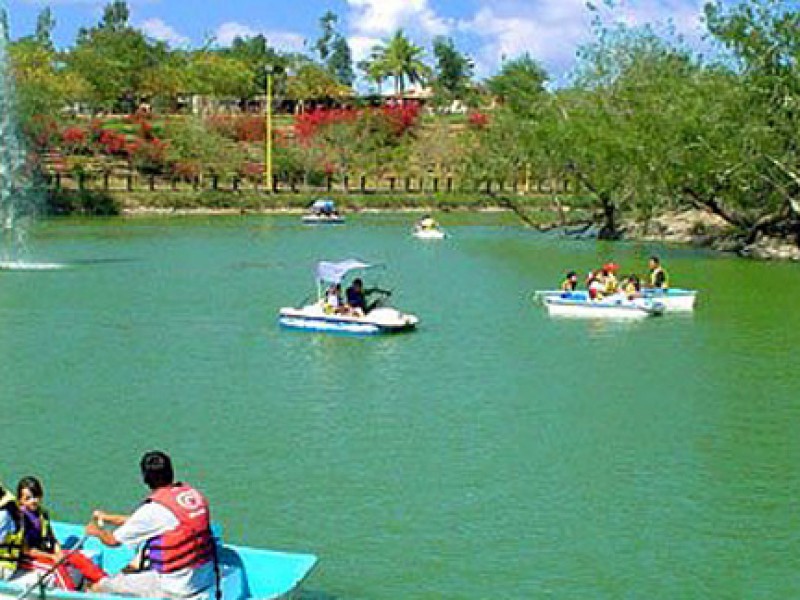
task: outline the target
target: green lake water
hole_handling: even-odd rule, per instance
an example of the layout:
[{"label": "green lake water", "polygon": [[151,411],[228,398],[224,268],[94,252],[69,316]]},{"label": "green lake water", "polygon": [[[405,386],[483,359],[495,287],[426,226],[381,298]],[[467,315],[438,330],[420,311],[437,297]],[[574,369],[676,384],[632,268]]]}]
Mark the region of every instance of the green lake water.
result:
[{"label": "green lake water", "polygon": [[[362,216],[338,228],[303,228],[296,216],[45,221],[31,236],[32,259],[69,265],[57,272],[0,273],[0,376],[4,448],[0,478],[11,483],[27,473],[43,477],[51,510],[61,520],[84,521],[93,508],[130,512],[145,493],[137,471],[141,452],[158,447],[172,454],[179,475],[207,492],[227,539],[236,543],[317,554],[322,562],[305,586],[309,599],[605,598],[800,598],[800,309],[800,265],[765,264],[682,248],[564,240],[522,228],[506,215],[451,215],[444,220],[453,237],[443,242],[421,242],[408,235],[413,215]],[[552,319],[530,300],[533,290],[556,287],[567,269],[585,271],[613,257],[626,271],[643,271],[650,253],[660,253],[675,285],[702,290],[696,313],[628,323]],[[418,332],[394,337],[356,338],[280,330],[275,320],[279,307],[300,303],[313,289],[312,265],[317,259],[354,257],[389,265],[367,281],[395,288],[394,304],[422,318]]]}]

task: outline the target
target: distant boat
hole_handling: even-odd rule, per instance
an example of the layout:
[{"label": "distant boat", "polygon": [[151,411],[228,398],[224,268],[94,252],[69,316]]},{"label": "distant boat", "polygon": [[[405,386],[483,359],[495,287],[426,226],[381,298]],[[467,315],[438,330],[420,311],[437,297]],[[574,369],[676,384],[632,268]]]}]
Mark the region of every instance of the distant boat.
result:
[{"label": "distant boat", "polygon": [[[310,554],[299,554],[279,552],[248,547],[225,544],[218,547],[220,567],[222,600],[267,600],[285,598],[297,590],[316,565],[317,557]],[[128,564],[133,557],[132,551],[124,546],[112,548],[105,546],[95,538],[88,538],[82,550],[110,574],[117,573]],[[123,596],[68,591],[47,588],[46,597],[63,600],[120,600]],[[85,526],[56,522],[54,526],[54,532],[65,548],[82,537]],[[20,582],[0,581],[0,600],[16,600],[26,586]],[[40,597],[40,591],[37,587],[28,596],[29,600],[35,600]],[[208,598],[214,598],[213,589]]]},{"label": "distant boat", "polygon": [[285,307],[279,310],[279,324],[284,327],[309,331],[363,335],[385,334],[405,332],[415,329],[420,319],[414,315],[403,313],[396,309],[386,305],[386,299],[392,292],[375,289],[371,291],[380,295],[374,306],[365,314],[357,315],[347,311],[340,312],[326,305],[323,290],[330,285],[340,284],[349,273],[360,270],[369,269],[374,266],[354,259],[338,262],[319,262],[316,269],[317,289],[317,302],[299,308]]},{"label": "distant boat", "polygon": [[309,212],[302,217],[303,223],[315,225],[320,224],[343,224],[345,221],[344,217],[340,215],[333,200],[329,198],[323,198],[315,201],[309,208]]},{"label": "distant boat", "polygon": [[[694,310],[698,293],[697,291],[676,288],[672,289],[645,288],[640,291],[642,299],[652,300],[664,305],[667,312],[686,312]],[[578,300],[589,300],[588,292],[584,291],[578,291],[568,292],[557,290],[548,290],[535,292],[535,298],[543,301],[546,298],[570,298]]]},{"label": "distant boat", "polygon": [[15,271],[37,271],[56,270],[65,268],[65,265],[56,263],[42,263],[17,260],[15,261],[0,261],[0,270]]},{"label": "distant boat", "polygon": [[443,239],[448,236],[445,231],[437,227],[433,228],[423,228],[416,226],[411,234],[418,239],[435,240],[439,240]]}]

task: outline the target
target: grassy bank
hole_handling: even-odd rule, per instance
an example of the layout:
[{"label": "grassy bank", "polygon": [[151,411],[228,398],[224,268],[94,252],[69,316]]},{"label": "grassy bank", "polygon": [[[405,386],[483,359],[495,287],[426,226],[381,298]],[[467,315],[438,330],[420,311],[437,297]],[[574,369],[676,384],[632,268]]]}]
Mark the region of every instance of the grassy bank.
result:
[{"label": "grassy bank", "polygon": [[[48,195],[48,212],[58,215],[81,214],[105,216],[142,213],[165,212],[231,213],[304,211],[319,195],[309,194],[254,194],[217,191],[179,191],[159,193],[143,192],[62,190]],[[559,210],[551,195],[516,197],[498,195],[459,193],[437,194],[338,194],[330,195],[344,212],[353,212],[375,210],[393,211],[410,210],[438,212],[456,211],[509,210],[515,212],[521,220],[533,226],[544,226],[582,222],[591,219],[588,199],[577,197],[559,198],[563,211]]]}]

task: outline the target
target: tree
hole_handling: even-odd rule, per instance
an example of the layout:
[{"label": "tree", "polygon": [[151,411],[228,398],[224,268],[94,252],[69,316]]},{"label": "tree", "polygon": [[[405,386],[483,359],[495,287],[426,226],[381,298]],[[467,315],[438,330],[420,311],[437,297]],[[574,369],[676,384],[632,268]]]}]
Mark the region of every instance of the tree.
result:
[{"label": "tree", "polygon": [[407,38],[402,30],[398,30],[388,41],[373,48],[372,58],[367,65],[367,71],[377,78],[393,77],[395,82],[395,93],[399,98],[403,98],[406,87],[406,82],[413,84],[418,83],[422,85],[430,75],[431,70],[422,60],[424,53],[422,48],[414,44]]},{"label": "tree", "polygon": [[349,87],[353,84],[355,77],[353,66],[351,50],[346,38],[339,35],[333,43],[332,52],[327,63],[329,71],[333,74],[340,83]]},{"label": "tree", "polygon": [[51,10],[49,7],[45,7],[39,14],[37,18],[35,37],[35,40],[43,47],[49,50],[53,50],[52,33],[56,23]]},{"label": "tree", "polygon": [[339,100],[349,97],[352,93],[351,88],[342,84],[325,69],[316,64],[310,63],[300,67],[294,75],[289,78],[287,86],[287,97],[296,101],[301,112],[304,110],[305,102],[309,100]]},{"label": "tree", "polygon": [[10,33],[9,24],[8,13],[5,7],[0,6],[0,36],[3,42],[8,43],[10,40]]},{"label": "tree", "polygon": [[109,110],[119,106],[132,111],[145,93],[142,85],[147,72],[162,62],[168,54],[168,49],[163,42],[150,43],[140,31],[130,28],[120,30],[100,27],[86,31],[75,47],[65,58],[67,69],[88,81],[91,86],[91,95],[87,99]]},{"label": "tree", "polygon": [[331,11],[326,11],[319,21],[322,32],[320,36],[314,45],[314,49],[316,50],[321,62],[326,65],[328,60],[333,51],[333,43],[338,36],[336,30],[336,24],[338,20],[338,16]]},{"label": "tree", "polygon": [[457,100],[465,100],[470,93],[470,81],[473,75],[474,65],[472,60],[459,52],[451,38],[438,37],[434,40],[433,51],[436,59],[435,76],[433,84],[435,96],[435,103],[439,106],[446,106]]},{"label": "tree", "polygon": [[99,27],[107,31],[118,32],[124,31],[129,27],[128,23],[130,15],[129,9],[125,0],[112,0],[114,1],[105,6],[102,20]]},{"label": "tree", "polygon": [[338,32],[336,26],[339,16],[328,10],[320,19],[321,34],[314,46],[321,62],[334,77],[343,85],[351,86],[355,78],[350,47],[345,37]]},{"label": "tree", "polygon": [[516,114],[525,115],[530,107],[544,91],[544,85],[548,79],[546,71],[527,53],[517,58],[503,63],[499,74],[487,80],[486,85],[489,91]]},{"label": "tree", "polygon": [[684,186],[684,192],[692,203],[718,215],[745,233],[745,241],[751,243],[763,234],[791,235],[800,243],[800,144],[796,141],[800,123],[800,18],[794,3],[777,0],[743,0],[733,6],[717,1],[706,5],[706,17],[709,30],[735,61],[735,71],[730,73],[737,83],[735,94],[730,94],[726,118],[733,116],[735,125],[720,142],[721,147],[707,149],[708,162],[714,165],[713,177],[695,177]]},{"label": "tree", "polygon": [[75,73],[56,68],[57,58],[54,52],[41,45],[32,37],[25,37],[11,44],[8,49],[11,67],[15,76],[20,114],[24,122],[36,116],[55,115],[68,103],[77,101],[85,97],[89,90],[89,84]]}]

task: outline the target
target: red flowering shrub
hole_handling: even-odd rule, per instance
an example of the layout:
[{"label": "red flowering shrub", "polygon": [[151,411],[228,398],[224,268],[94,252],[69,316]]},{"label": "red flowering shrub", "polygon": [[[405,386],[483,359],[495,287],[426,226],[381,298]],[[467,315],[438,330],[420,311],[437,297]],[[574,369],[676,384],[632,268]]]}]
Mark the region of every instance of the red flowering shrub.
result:
[{"label": "red flowering shrub", "polygon": [[123,134],[110,130],[102,129],[98,136],[97,143],[100,147],[101,151],[112,156],[121,156],[127,154],[126,149],[127,138]]},{"label": "red flowering shrub", "polygon": [[469,126],[474,128],[479,129],[483,128],[487,126],[489,122],[489,117],[484,113],[475,111],[470,113],[467,118]]},{"label": "red flowering shrub", "polygon": [[79,127],[72,126],[64,129],[61,135],[62,141],[62,145],[65,151],[72,154],[88,154],[90,149],[89,142],[89,137],[86,130]]},{"label": "red flowering shrub", "polygon": [[308,143],[318,134],[320,130],[333,125],[344,124],[350,124],[356,121],[361,115],[362,111],[358,111],[350,109],[332,109],[318,108],[296,116],[294,128],[297,139],[302,143]]},{"label": "red flowering shrub", "polygon": [[166,154],[167,144],[156,138],[149,140],[136,139],[126,144],[125,148],[133,165],[142,172],[154,174],[163,172],[166,165]]},{"label": "red flowering shrub", "polygon": [[417,102],[410,102],[404,104],[388,106],[384,106],[381,110],[383,116],[393,133],[399,137],[415,126],[418,122],[421,109]]},{"label": "red flowering shrub", "polygon": [[265,122],[261,117],[249,115],[234,118],[234,128],[235,140],[239,142],[264,142],[266,133],[265,130]]}]

